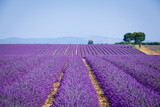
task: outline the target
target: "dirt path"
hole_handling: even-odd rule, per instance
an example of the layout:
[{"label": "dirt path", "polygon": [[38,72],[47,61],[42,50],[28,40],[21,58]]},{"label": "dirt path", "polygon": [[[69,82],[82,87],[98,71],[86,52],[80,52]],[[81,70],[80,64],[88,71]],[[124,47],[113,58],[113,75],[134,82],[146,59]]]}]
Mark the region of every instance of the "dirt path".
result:
[{"label": "dirt path", "polygon": [[57,49],[56,48],[53,54],[54,55],[56,53]]},{"label": "dirt path", "polygon": [[70,46],[68,46],[65,51],[64,54],[65,55],[69,47]]},{"label": "dirt path", "polygon": [[141,47],[140,49],[138,45],[135,45],[135,48],[149,55],[160,55],[160,54],[154,51],[150,50],[151,49],[144,47],[146,46],[141,46]]},{"label": "dirt path", "polygon": [[77,44],[76,51],[76,56],[78,52],[77,53],[78,47],[78,46]]},{"label": "dirt path", "polygon": [[90,79],[91,79],[94,86],[98,95],[99,99],[99,103],[101,106],[102,107],[110,107],[107,96],[104,95],[104,91],[103,90],[100,86],[100,84],[97,79],[95,75],[94,74],[94,73],[91,68],[86,61],[86,59],[83,59],[83,60],[89,71],[89,73]]},{"label": "dirt path", "polygon": [[57,82],[52,85],[54,86],[53,91],[52,89],[50,96],[49,94],[47,101],[46,99],[46,103],[41,107],[50,107],[52,104],[53,106],[53,104],[55,100],[54,96],[55,96],[57,92],[60,85],[60,83],[64,74],[64,71],[67,66],[68,62],[67,62],[60,75],[58,82]]}]

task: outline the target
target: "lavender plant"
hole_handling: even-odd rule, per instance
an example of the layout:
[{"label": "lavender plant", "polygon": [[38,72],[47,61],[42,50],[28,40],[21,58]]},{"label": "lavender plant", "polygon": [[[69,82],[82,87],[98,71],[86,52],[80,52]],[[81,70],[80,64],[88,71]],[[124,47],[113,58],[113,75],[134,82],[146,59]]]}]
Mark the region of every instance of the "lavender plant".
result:
[{"label": "lavender plant", "polygon": [[3,59],[1,56],[0,61],[0,85],[1,85],[0,89],[4,87],[8,84],[12,84],[14,81],[19,79],[20,78],[21,78],[35,68],[39,67],[41,64],[42,63],[47,59],[47,57],[43,57],[27,56],[3,56]]},{"label": "lavender plant", "polygon": [[[76,55],[76,50],[77,44],[70,44],[66,45],[62,44],[0,44],[0,55],[53,55],[53,53],[56,49],[56,51],[54,55],[64,55],[66,47],[70,47],[69,48],[66,55],[68,56],[72,56]],[[143,54],[144,56],[144,53],[138,50],[133,48],[129,45],[108,45],[104,44],[102,45],[98,45],[94,44],[96,45],[78,45],[78,51],[80,47],[81,48],[82,56],[91,55],[103,55],[101,54],[108,55],[119,55],[124,54],[122,55],[127,55],[132,54],[130,55],[137,54]],[[77,54],[80,56],[80,52],[79,50]],[[85,53],[82,52],[84,51]],[[99,54],[98,52],[99,50]]]},{"label": "lavender plant", "polygon": [[12,84],[8,85],[7,85],[1,90],[0,91],[0,106],[5,107],[39,107],[43,105],[47,99],[49,94],[50,94],[52,89],[53,89],[53,83],[57,82],[61,72],[65,64],[67,63],[68,59],[67,57],[61,56],[62,57],[56,56],[58,57],[50,57],[50,59],[47,59],[47,61],[43,63],[40,67],[33,70],[29,73],[21,78],[22,79],[18,80]]},{"label": "lavender plant", "polygon": [[151,107],[158,106],[160,103],[160,95],[154,91],[153,92],[152,88],[148,88],[136,81],[133,77],[126,73],[122,70],[118,68],[112,64],[98,57],[88,56],[86,59],[89,65],[90,65],[94,72],[97,78],[100,83],[101,87],[103,88],[106,95],[109,99],[109,102],[111,102],[111,106],[116,107]]},{"label": "lavender plant", "polygon": [[[135,61],[129,60],[126,58],[123,59],[122,56],[103,56],[102,58],[106,60],[107,61],[108,61],[124,71],[126,73],[132,76],[133,77],[139,82],[145,86],[148,87],[152,88],[154,90],[159,93],[160,96],[160,72],[154,69],[149,66],[144,65],[137,63],[133,62]],[[151,56],[147,56],[147,58],[146,59],[150,57]],[[132,60],[132,56],[130,56],[131,58]],[[158,55],[157,57],[159,57]]]},{"label": "lavender plant", "polygon": [[95,90],[89,76],[89,72],[87,68],[80,57],[73,57],[68,64],[66,70],[65,68],[64,74],[62,79],[60,89],[59,87],[58,92],[55,97],[55,102],[53,106],[54,107],[97,107],[99,106],[98,102],[98,98]]}]

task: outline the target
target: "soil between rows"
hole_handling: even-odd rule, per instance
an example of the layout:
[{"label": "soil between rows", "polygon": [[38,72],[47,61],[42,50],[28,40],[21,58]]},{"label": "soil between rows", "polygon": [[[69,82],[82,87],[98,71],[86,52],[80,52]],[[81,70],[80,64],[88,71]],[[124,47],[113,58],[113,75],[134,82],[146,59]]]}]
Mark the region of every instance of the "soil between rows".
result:
[{"label": "soil between rows", "polygon": [[[88,64],[86,60],[87,59],[82,59],[88,69],[89,73],[89,76],[92,82],[97,93],[99,99],[99,103],[101,107],[110,107],[110,102],[109,104],[107,96],[104,95],[104,91],[103,90],[100,86],[100,84],[97,79],[95,75],[94,74],[94,73],[91,68]],[[63,77],[65,68],[67,67],[68,63],[69,62],[67,62],[60,75],[59,80],[55,83],[53,85],[53,90],[52,90],[50,95],[48,95],[48,98],[45,103],[42,107],[50,107],[55,101],[55,96],[61,84],[61,81]]]}]

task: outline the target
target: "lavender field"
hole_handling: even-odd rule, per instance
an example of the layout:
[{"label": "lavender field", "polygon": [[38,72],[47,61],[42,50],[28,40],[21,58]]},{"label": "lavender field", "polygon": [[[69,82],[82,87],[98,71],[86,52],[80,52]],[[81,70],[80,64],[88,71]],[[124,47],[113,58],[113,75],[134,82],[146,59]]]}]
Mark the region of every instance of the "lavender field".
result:
[{"label": "lavender field", "polygon": [[160,54],[160,45],[143,45],[146,47],[150,49],[151,50],[155,51]]},{"label": "lavender field", "polygon": [[69,44],[71,45],[59,44],[53,44],[55,45],[49,44],[20,44],[22,45],[16,44],[0,44],[0,53],[1,57],[3,55],[58,55],[73,56],[77,55],[83,57],[87,55],[126,55],[141,54],[145,54],[140,51],[136,49],[132,48],[132,46],[130,45],[97,45],[77,45]]},{"label": "lavender field", "polygon": [[[14,44],[0,44],[0,107],[102,107],[110,106],[113,107],[160,107],[160,55],[148,55],[134,48],[130,45],[85,45],[79,44],[75,45],[71,44],[70,45],[60,44]],[[85,59],[88,65],[84,64],[84,59]],[[103,105],[103,103],[107,103],[109,105]],[[91,72],[94,75],[90,75]],[[102,91],[98,90],[102,88]]]}]

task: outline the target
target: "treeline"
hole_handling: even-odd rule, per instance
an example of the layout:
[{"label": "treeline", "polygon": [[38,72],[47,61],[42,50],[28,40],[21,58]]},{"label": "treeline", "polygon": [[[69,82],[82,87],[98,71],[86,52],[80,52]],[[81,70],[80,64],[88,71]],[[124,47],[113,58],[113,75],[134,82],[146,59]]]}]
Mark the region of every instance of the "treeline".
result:
[{"label": "treeline", "polygon": [[[143,42],[142,45],[160,45],[160,42]],[[129,44],[126,42],[117,42],[114,44]],[[130,42],[131,45],[135,45],[135,42]]]},{"label": "treeline", "polygon": [[160,45],[160,42],[144,42],[146,43],[141,43],[144,45]]}]

